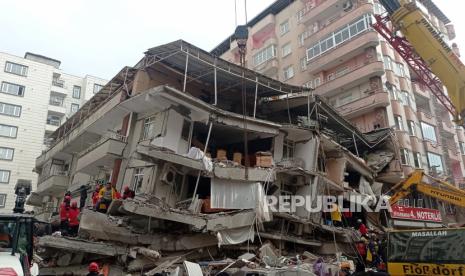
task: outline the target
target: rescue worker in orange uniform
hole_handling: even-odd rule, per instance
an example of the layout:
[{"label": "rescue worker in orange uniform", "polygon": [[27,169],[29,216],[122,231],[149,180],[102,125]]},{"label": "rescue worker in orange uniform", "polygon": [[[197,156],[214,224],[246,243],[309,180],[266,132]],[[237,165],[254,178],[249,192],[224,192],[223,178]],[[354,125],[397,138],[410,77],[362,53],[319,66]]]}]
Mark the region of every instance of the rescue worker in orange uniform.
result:
[{"label": "rescue worker in orange uniform", "polygon": [[72,236],[77,236],[78,231],[79,227],[79,220],[78,218],[80,213],[80,209],[79,209],[76,201],[73,201],[71,204],[71,208],[70,208],[68,213],[69,223],[69,235]]},{"label": "rescue worker in orange uniform", "polygon": [[99,274],[99,267],[97,263],[95,262],[91,262],[93,263],[90,263],[88,268],[89,274],[88,272],[87,276],[98,276],[102,274]]},{"label": "rescue worker in orange uniform", "polygon": [[60,221],[60,229],[65,235],[68,231],[68,218],[70,206],[71,196],[67,195],[68,196],[65,196],[64,200],[60,205],[59,213]]}]

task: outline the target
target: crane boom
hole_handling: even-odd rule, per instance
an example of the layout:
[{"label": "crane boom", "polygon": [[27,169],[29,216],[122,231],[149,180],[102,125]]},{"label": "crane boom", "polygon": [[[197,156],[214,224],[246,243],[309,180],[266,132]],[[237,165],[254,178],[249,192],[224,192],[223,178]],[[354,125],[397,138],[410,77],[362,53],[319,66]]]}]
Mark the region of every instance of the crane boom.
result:
[{"label": "crane boom", "polygon": [[[414,2],[391,0],[380,0],[381,4],[384,6],[388,13],[388,17],[376,16],[377,22],[373,27],[390,42],[412,68],[432,91],[432,92],[462,126],[465,117],[465,66],[454,52],[441,37],[440,33],[430,24],[428,20]],[[405,39],[388,33],[386,25],[387,18],[389,18],[395,29],[401,31]],[[441,82],[447,89],[447,94],[443,92]]]}]

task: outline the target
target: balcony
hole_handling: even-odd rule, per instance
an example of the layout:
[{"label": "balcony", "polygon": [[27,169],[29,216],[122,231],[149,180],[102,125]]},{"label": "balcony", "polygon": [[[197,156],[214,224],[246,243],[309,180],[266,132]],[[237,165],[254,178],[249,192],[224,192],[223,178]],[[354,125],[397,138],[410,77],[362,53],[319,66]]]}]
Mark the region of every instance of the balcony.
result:
[{"label": "balcony", "polygon": [[276,57],[273,58],[255,67],[254,70],[260,73],[269,77],[276,77],[278,73],[279,67],[279,63]]},{"label": "balcony", "polygon": [[350,119],[366,113],[380,107],[385,107],[389,105],[389,97],[388,93],[379,91],[381,92],[371,94],[365,97],[360,98],[355,101],[339,106],[336,108],[340,113],[343,116],[348,119]]},{"label": "balcony", "polygon": [[456,133],[456,129],[452,122],[447,122],[443,121],[442,123],[441,121],[442,129],[450,135],[455,135]]},{"label": "balcony", "polygon": [[103,169],[110,169],[114,166],[114,161],[122,157],[123,151],[127,143],[126,141],[126,137],[113,133],[109,134],[80,154],[79,158],[77,162],[76,171],[79,172],[85,173],[89,175],[95,175]]},{"label": "balcony", "polygon": [[43,179],[39,179],[38,186],[36,192],[37,193],[43,196],[45,195],[56,196],[61,195],[68,189],[68,185],[69,179],[68,172],[61,171],[57,171],[48,176]]},{"label": "balcony", "polygon": [[341,1],[337,0],[325,0],[323,1],[318,1],[321,3],[311,5],[307,4],[305,8],[298,12],[298,19],[299,23],[303,23],[306,25],[310,25],[319,20],[325,19],[334,14],[341,11],[342,9]]},{"label": "balcony", "polygon": [[66,109],[63,103],[63,100],[65,99],[60,100],[51,98],[49,101],[49,103],[48,110],[61,115],[65,115],[66,113]]},{"label": "balcony", "polygon": [[436,120],[432,115],[431,113],[426,110],[418,108],[417,113],[418,120],[421,121],[425,122],[431,125],[435,126],[437,125]]},{"label": "balcony", "polygon": [[378,34],[374,31],[370,31],[359,35],[352,39],[341,44],[337,46],[333,49],[312,60],[307,66],[307,71],[311,74],[313,74],[323,70],[327,70],[336,66],[350,59],[363,53],[367,47],[375,46],[379,44]]},{"label": "balcony", "polygon": [[460,162],[462,157],[461,156],[460,150],[457,148],[452,146],[448,146],[448,152],[449,158]]},{"label": "balcony", "polygon": [[344,74],[338,77],[331,80],[326,81],[321,85],[314,89],[314,93],[318,95],[324,95],[330,97],[337,94],[368,81],[371,77],[378,76],[382,76],[384,73],[383,63],[379,61],[375,61],[375,62],[364,64],[351,68]]},{"label": "balcony", "polygon": [[417,83],[412,82],[412,86],[413,92],[418,94],[427,99],[430,99],[430,95],[429,90],[425,87]]},{"label": "balcony", "polygon": [[64,80],[56,78],[55,77],[52,81],[52,85],[58,87],[64,88]]}]

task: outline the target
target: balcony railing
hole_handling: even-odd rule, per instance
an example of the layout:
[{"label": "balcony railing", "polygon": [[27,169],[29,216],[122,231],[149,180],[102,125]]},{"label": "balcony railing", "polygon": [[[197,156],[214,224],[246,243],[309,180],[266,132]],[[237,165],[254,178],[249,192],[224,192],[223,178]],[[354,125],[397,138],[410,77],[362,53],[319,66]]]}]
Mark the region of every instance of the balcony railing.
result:
[{"label": "balcony railing", "polygon": [[121,142],[126,143],[127,141],[127,136],[122,135],[118,133],[112,131],[108,131],[105,135],[103,135],[101,139],[88,148],[84,151],[79,154],[79,156],[83,156],[90,152],[110,139],[117,140]]},{"label": "balcony railing", "polygon": [[58,79],[53,79],[52,81],[52,85],[55,86],[63,88],[64,86],[64,80]]},{"label": "balcony railing", "polygon": [[54,99],[50,99],[49,102],[50,105],[62,107],[64,106],[63,104],[63,100]]},{"label": "balcony railing", "polygon": [[61,122],[60,120],[52,119],[47,119],[46,123],[49,125],[58,126],[60,126]]},{"label": "balcony railing", "polygon": [[46,180],[51,177],[56,176],[69,176],[69,172],[67,171],[60,170],[56,170],[54,171],[53,171],[48,174],[40,175],[38,181],[39,185]]}]

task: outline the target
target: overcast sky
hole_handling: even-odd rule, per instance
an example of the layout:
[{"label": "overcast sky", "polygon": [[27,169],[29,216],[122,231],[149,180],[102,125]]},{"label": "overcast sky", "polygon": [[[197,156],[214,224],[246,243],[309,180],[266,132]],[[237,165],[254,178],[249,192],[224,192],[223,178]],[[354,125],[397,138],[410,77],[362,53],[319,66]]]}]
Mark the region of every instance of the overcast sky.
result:
[{"label": "overcast sky", "polygon": [[[167,1],[151,0],[74,0],[70,1],[56,0],[5,0],[0,2],[0,51],[22,56],[27,51],[43,55],[62,61],[61,67],[65,72],[82,76],[89,74],[108,79],[112,78],[124,65],[133,65],[143,56],[143,52],[148,48],[173,41],[181,38],[208,51],[217,45],[233,32],[235,27],[234,0],[171,0]],[[462,1],[454,0],[436,0],[435,2],[454,23],[457,35],[456,41],[465,55],[465,29],[461,30],[460,26],[465,26],[465,18],[463,14]],[[247,13],[249,19],[271,4],[274,0],[247,0]],[[244,0],[237,0],[238,24],[244,23]]]}]

